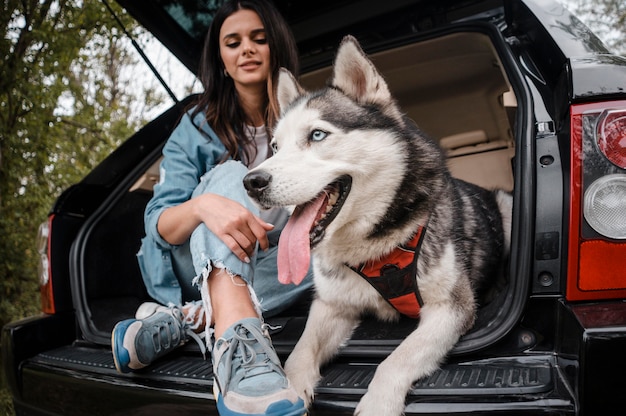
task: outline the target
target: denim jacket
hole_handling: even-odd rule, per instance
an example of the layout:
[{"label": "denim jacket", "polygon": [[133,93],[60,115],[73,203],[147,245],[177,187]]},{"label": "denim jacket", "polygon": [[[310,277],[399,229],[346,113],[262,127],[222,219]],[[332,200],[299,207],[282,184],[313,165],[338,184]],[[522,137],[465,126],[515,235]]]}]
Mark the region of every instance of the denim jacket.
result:
[{"label": "denim jacket", "polygon": [[[190,112],[184,115],[163,148],[163,159],[160,166],[160,181],[154,188],[154,195],[147,205],[144,216],[146,236],[142,239],[142,245],[137,255],[143,279],[149,294],[156,300],[164,304],[173,303],[179,306],[182,302],[181,290],[172,265],[172,250],[177,248],[163,239],[157,229],[157,222],[164,209],[178,205],[190,199],[202,176],[217,165],[226,150],[221,141],[206,121],[202,112],[197,115],[192,123]],[[200,126],[204,134],[200,132],[196,126]],[[175,176],[167,172],[176,172]]]}]

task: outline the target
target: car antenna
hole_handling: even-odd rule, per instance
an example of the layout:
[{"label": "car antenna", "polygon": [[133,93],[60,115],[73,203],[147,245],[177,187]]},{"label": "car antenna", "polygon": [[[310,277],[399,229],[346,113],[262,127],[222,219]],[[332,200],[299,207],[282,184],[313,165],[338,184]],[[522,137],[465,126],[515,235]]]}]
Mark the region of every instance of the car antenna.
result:
[{"label": "car antenna", "polygon": [[145,54],[142,49],[132,36],[126,29],[123,24],[109,4],[108,0],[102,0],[102,1],[118,24],[126,36],[131,40],[132,44],[137,51],[161,84],[165,89],[168,94],[176,104],[179,104],[179,101],[176,96],[159,73],[150,60]]}]

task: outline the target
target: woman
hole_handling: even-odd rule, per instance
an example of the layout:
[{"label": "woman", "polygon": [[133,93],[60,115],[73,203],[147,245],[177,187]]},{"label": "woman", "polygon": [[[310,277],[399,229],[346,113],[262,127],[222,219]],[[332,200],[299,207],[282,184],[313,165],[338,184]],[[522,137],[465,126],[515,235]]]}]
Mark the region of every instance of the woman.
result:
[{"label": "woman", "polygon": [[[303,402],[289,385],[262,320],[262,312],[267,317],[288,307],[313,284],[310,275],[299,287],[278,284],[276,268],[276,237],[289,215],[282,209],[260,212],[248,198],[241,182],[248,169],[260,163],[270,155],[268,136],[278,116],[275,88],[280,66],[297,73],[297,54],[294,40],[288,27],[276,9],[264,0],[227,1],[216,13],[204,46],[200,75],[205,90],[181,120],[164,147],[160,180],[145,211],[146,234],[138,258],[148,293],[161,304],[147,303],[140,306],[135,318],[118,323],[112,333],[113,354],[118,371],[126,372],[142,368],[183,343],[206,324],[207,342],[212,354],[218,409],[221,415],[269,414],[296,415],[305,413]],[[202,303],[196,302],[198,291],[193,285],[199,285]]]}]

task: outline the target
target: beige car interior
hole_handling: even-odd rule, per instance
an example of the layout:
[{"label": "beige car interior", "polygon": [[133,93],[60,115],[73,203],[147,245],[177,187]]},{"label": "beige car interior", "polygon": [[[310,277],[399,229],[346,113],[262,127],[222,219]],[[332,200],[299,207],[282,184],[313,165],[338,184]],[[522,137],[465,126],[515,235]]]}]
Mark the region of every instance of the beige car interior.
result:
[{"label": "beige car interior", "polygon": [[[513,190],[513,177],[512,160],[515,152],[513,132],[517,103],[498,55],[488,35],[472,32],[460,32],[370,55],[373,62],[383,75],[402,110],[418,124],[422,130],[438,141],[447,154],[449,168],[454,176],[490,189],[497,188],[509,191]],[[324,85],[330,77],[331,68],[324,68],[302,76],[300,80],[304,87],[311,90]],[[151,191],[154,184],[158,182],[158,160],[132,188]]]}]

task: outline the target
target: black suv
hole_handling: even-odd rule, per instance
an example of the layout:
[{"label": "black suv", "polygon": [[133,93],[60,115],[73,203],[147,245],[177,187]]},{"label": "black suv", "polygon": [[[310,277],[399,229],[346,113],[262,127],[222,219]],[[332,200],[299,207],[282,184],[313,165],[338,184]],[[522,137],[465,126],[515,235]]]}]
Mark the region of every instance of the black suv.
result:
[{"label": "black suv", "polygon": [[[626,143],[626,58],[610,54],[594,34],[558,4],[548,0],[337,0],[274,1],[292,26],[301,56],[302,84],[312,89],[325,83],[337,45],[345,34],[354,34],[386,79],[402,108],[446,150],[452,174],[487,187],[499,186],[514,193],[511,263],[499,297],[480,309],[475,327],[461,339],[442,368],[430,377],[415,382],[406,399],[406,414],[487,415],[602,415],[621,414],[626,403]],[[157,178],[161,150],[189,97],[138,131],[79,183],[66,190],[56,202],[42,231],[42,246],[44,314],[7,325],[3,331],[2,356],[17,415],[173,415],[216,414],[211,365],[192,342],[143,370],[122,376],[115,371],[109,337],[115,323],[133,315],[138,305],[150,299],[143,285],[135,256],[144,233],[143,212]],[[393,328],[366,317],[334,361],[325,367],[310,415],[351,415],[377,366],[417,324],[405,317]],[[196,70],[203,41],[216,1],[151,0],[145,1],[117,0],[191,69]],[[303,329],[311,297],[304,297],[296,307],[271,320],[273,342],[282,358],[287,358]]]}]

